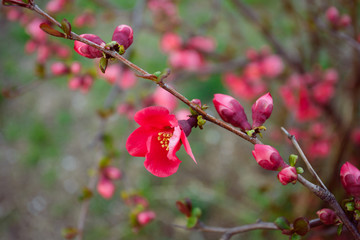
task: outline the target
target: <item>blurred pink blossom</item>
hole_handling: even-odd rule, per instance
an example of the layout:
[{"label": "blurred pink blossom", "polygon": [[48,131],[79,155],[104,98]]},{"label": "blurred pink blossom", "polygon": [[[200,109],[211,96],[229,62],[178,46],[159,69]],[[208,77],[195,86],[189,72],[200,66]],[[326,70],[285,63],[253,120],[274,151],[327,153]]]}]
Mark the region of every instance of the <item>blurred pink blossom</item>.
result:
[{"label": "blurred pink blossom", "polygon": [[170,33],[165,33],[161,39],[160,44],[161,50],[166,53],[180,49],[183,43],[182,44],[182,40],[180,36],[174,33],[168,32]]},{"label": "blurred pink blossom", "polygon": [[177,98],[175,97],[170,93],[159,87],[158,86],[153,94],[153,96],[154,104],[157,105],[165,107],[171,112],[173,112],[177,106],[178,104]]}]

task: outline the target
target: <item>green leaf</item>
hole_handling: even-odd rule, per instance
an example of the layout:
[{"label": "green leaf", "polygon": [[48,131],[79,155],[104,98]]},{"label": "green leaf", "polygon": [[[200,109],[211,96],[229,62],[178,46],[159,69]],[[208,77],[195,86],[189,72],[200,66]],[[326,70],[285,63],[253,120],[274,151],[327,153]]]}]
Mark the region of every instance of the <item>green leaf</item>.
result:
[{"label": "green leaf", "polygon": [[67,19],[63,19],[61,22],[61,26],[63,27],[61,27],[67,36],[70,36],[71,34],[71,30],[72,28],[70,23]]},{"label": "green leaf", "polygon": [[345,205],[346,210],[349,211],[354,211],[355,210],[355,206],[354,202],[347,202]]},{"label": "green leaf", "polygon": [[339,225],[337,229],[337,235],[340,236],[342,232],[343,228],[343,223],[339,224]]},{"label": "green leaf", "polygon": [[292,229],[290,227],[290,224],[288,220],[284,217],[278,217],[275,221],[274,223],[282,230],[286,229],[288,230]]},{"label": "green leaf", "polygon": [[86,187],[84,187],[82,191],[82,193],[78,198],[79,201],[83,201],[91,198],[93,195],[92,191],[88,188]]},{"label": "green leaf", "polygon": [[99,66],[101,71],[103,72],[101,73],[105,73],[108,63],[108,59],[103,57],[100,59],[100,61]]},{"label": "green leaf", "polygon": [[198,218],[201,216],[202,212],[200,208],[196,207],[197,208],[193,208],[192,212],[192,216],[194,216]]},{"label": "green leaf", "polygon": [[297,234],[293,234],[290,239],[293,240],[301,240],[301,236]]},{"label": "green leaf", "polygon": [[310,226],[309,222],[306,218],[302,217],[300,217],[295,220],[293,224],[295,233],[296,233],[302,236],[306,235],[310,230]]},{"label": "green leaf", "polygon": [[39,27],[45,32],[53,36],[57,37],[66,38],[65,34],[56,30],[53,28],[47,23],[41,23]]},{"label": "green leaf", "polygon": [[298,156],[294,154],[291,154],[289,157],[289,162],[290,166],[294,167],[295,166],[298,159]]},{"label": "green leaf", "polygon": [[297,167],[296,170],[297,173],[300,174],[304,173],[304,169],[301,167]]},{"label": "green leaf", "polygon": [[198,218],[194,216],[192,216],[188,218],[187,223],[187,228],[192,228],[197,224]]}]

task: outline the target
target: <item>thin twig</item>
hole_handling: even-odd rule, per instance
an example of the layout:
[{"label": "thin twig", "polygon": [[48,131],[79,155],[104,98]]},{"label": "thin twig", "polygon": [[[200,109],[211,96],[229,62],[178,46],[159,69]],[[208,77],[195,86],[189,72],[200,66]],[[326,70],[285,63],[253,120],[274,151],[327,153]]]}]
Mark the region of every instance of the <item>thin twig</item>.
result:
[{"label": "thin twig", "polygon": [[299,153],[301,157],[306,165],[312,176],[316,178],[316,179],[325,190],[328,190],[325,185],[322,181],[321,179],[313,168],[311,164],[302,150],[297,141],[295,136],[290,134],[284,127],[281,127],[281,129],[287,136],[291,141],[294,146]]}]

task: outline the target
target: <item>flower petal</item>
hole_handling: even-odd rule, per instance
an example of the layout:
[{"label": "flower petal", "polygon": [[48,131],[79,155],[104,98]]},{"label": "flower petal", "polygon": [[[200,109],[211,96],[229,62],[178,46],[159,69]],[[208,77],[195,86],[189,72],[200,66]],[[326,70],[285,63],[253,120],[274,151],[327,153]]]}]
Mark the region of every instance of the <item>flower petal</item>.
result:
[{"label": "flower petal", "polygon": [[161,177],[167,177],[175,173],[178,169],[179,165],[182,162],[175,156],[174,155],[175,158],[171,160],[167,157],[168,151],[167,152],[165,148],[162,148],[157,139],[157,135],[153,135],[149,140],[147,144],[147,149],[148,147],[149,151],[146,155],[146,158],[144,164],[145,168],[151,173],[156,176]]},{"label": "flower petal", "polygon": [[145,157],[148,151],[147,148],[147,142],[150,137],[155,133],[157,132],[153,131],[152,131],[143,127],[138,127],[128,138],[126,144],[126,148],[130,155],[137,157]]},{"label": "flower petal", "polygon": [[179,126],[178,126],[174,128],[173,135],[170,139],[169,142],[169,150],[167,154],[167,157],[171,160],[175,160],[177,159],[176,152],[180,149],[181,145],[180,140],[182,130],[181,130]]},{"label": "flower petal", "polygon": [[174,126],[172,127],[177,126],[177,121],[174,115],[170,115],[168,109],[164,107],[158,106],[152,106],[143,109],[137,112],[134,117],[135,120],[139,125],[144,126],[151,128],[163,129],[165,127]]},{"label": "flower petal", "polygon": [[195,163],[197,163],[191,149],[190,145],[188,141],[185,133],[183,132],[185,131],[181,131],[181,141],[184,146],[185,150],[189,156],[193,159]]}]

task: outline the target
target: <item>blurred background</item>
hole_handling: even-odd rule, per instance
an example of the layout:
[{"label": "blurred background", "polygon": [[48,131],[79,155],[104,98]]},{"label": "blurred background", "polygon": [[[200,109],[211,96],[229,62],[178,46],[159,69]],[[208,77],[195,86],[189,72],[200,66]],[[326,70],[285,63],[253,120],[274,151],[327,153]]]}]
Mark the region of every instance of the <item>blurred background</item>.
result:
[{"label": "blurred background", "polygon": [[[186,226],[186,217],[177,210],[174,202],[187,198],[202,211],[201,221],[209,226],[228,227],[254,223],[258,220],[272,222],[281,215],[292,221],[299,217],[316,218],[316,211],[326,206],[300,184],[281,186],[276,177],[276,172],[267,171],[258,166],[251,153],[253,145],[215,125],[207,123],[202,130],[195,128],[188,138],[197,161],[196,165],[182,148],[177,155],[182,162],[177,173],[167,178],[156,178],[143,167],[143,158],[130,157],[125,148],[126,138],[138,126],[133,120],[134,113],[147,106],[162,105],[182,119],[189,112],[187,106],[157,88],[153,82],[137,77],[116,61],[110,62],[106,74],[99,73],[98,61],[82,57],[73,50],[73,42],[46,35],[38,26],[44,19],[26,9],[0,6],[0,86],[2,93],[0,99],[0,239],[65,239],[61,232],[68,227],[77,227],[79,215],[84,202],[90,201],[83,239],[220,239],[220,234],[180,229],[172,224]],[[271,117],[265,124],[262,141],[277,148],[285,161],[295,150],[279,129],[283,126],[295,134],[318,173],[339,200],[346,196],[339,183],[339,167],[347,160],[358,166],[360,141],[359,114],[360,79],[358,29],[359,1],[231,0],[181,0],[121,0],[91,1],[53,0],[34,2],[60,22],[65,17],[72,25],[72,30],[77,34],[92,33],[109,42],[116,25],[128,24],[134,29],[134,42],[124,56],[150,73],[170,68],[172,73],[166,81],[189,99],[198,99],[209,106],[208,113],[218,116],[211,101],[215,93],[228,94],[240,100],[251,123],[251,107],[258,97],[270,91],[274,100],[274,109]],[[84,196],[83,190],[98,174],[98,164],[101,159],[120,170],[123,176],[114,182],[116,190],[110,199],[105,199],[94,189],[92,199],[78,200]],[[145,226],[134,226],[133,208],[123,198],[134,193],[148,200],[148,209],[156,213],[156,219]],[[289,239],[277,231],[258,231],[235,235],[232,239]],[[316,228],[302,239],[335,239],[336,228]]]}]

